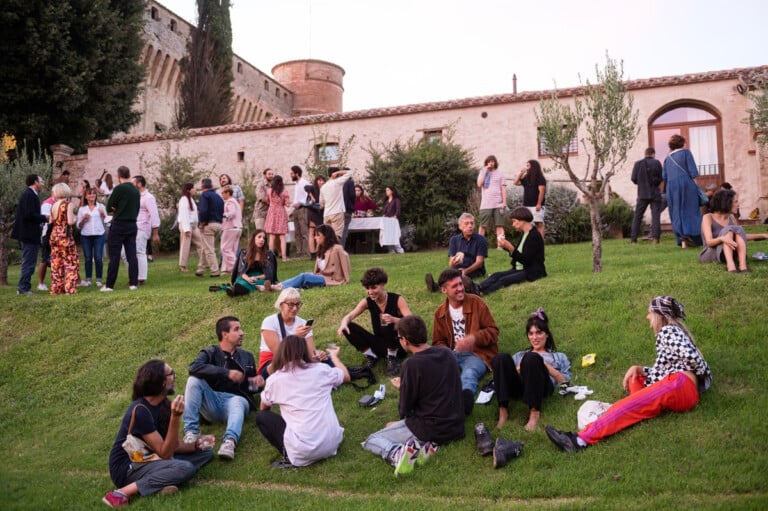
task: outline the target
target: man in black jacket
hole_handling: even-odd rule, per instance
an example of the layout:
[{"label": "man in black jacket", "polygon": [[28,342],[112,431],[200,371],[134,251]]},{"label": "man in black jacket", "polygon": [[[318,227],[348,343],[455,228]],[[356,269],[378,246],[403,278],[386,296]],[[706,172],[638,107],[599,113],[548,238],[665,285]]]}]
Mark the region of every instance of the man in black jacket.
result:
[{"label": "man in black jacket", "polygon": [[41,176],[34,174],[28,174],[25,182],[27,187],[22,194],[16,207],[15,218],[12,230],[11,237],[19,241],[22,252],[21,272],[16,294],[23,295],[31,295],[31,277],[34,273],[38,251],[41,241],[42,225],[48,219],[40,213],[40,202],[38,194],[43,185]]},{"label": "man in black jacket", "polygon": [[252,353],[240,348],[244,334],[237,318],[232,316],[224,316],[217,321],[216,332],[219,341],[219,345],[213,345],[200,351],[197,357],[189,366],[189,378],[186,385],[186,404],[183,415],[184,429],[184,443],[195,443],[200,436],[199,420],[201,414],[208,422],[221,422],[227,425],[218,454],[221,459],[233,459],[245,417],[251,409],[258,408],[253,396],[257,387],[255,358]]},{"label": "man in black jacket", "polygon": [[660,214],[662,210],[662,198],[659,186],[662,180],[662,165],[655,157],[655,148],[646,148],[644,159],[637,161],[634,165],[631,177],[632,182],[637,185],[638,189],[636,204],[631,233],[631,243],[637,243],[637,239],[640,229],[641,222],[647,208],[650,204],[651,210],[651,226],[650,237],[655,243],[659,243],[660,233]]}]

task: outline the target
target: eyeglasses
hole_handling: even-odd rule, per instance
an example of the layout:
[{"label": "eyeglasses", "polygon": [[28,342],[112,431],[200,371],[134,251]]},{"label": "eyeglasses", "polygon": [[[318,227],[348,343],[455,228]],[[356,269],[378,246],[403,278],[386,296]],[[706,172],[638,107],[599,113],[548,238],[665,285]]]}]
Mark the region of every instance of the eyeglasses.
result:
[{"label": "eyeglasses", "polygon": [[284,304],[290,308],[298,308],[302,306],[303,304],[304,303],[300,301],[298,302],[283,302]]},{"label": "eyeglasses", "polygon": [[165,374],[166,377],[171,377],[171,376],[175,377],[176,374],[174,370],[169,371],[171,372]]}]

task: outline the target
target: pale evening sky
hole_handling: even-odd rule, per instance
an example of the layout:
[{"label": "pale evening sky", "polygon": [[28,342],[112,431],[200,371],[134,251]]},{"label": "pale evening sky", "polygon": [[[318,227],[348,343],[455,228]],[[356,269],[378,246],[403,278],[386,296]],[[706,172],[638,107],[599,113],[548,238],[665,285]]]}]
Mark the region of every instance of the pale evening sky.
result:
[{"label": "pale evening sky", "polygon": [[[235,0],[231,9],[234,52],[270,76],[273,65],[286,61],[309,58],[329,61],[344,68],[344,111],[455,99],[512,92],[512,76],[516,73],[518,92],[578,86],[580,76],[594,80],[595,63],[604,66],[606,50],[612,58],[623,59],[625,80],[764,65],[768,63],[763,36],[768,18],[768,3],[763,0],[704,0],[648,1],[592,0],[581,2],[554,0],[523,2],[515,0],[400,0],[376,1],[358,0]],[[189,22],[196,23],[196,0],[161,0],[162,4]]]}]

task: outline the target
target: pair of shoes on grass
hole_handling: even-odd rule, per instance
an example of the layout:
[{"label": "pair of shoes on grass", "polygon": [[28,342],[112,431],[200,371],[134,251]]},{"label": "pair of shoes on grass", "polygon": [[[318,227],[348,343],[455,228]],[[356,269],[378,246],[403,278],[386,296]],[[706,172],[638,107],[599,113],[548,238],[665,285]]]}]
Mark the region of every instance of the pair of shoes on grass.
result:
[{"label": "pair of shoes on grass", "polygon": [[409,439],[406,443],[399,446],[392,456],[392,463],[395,468],[394,473],[396,478],[413,472],[416,465],[424,465],[428,460],[432,456],[441,448],[438,445],[428,441],[420,445],[415,439]]}]

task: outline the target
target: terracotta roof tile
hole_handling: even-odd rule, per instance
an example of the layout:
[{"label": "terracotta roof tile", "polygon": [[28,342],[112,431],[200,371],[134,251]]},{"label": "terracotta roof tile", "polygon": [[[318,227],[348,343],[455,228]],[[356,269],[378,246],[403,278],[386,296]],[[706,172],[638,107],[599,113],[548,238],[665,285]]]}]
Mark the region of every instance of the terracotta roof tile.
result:
[{"label": "terracotta roof tile", "polygon": [[[540,90],[465,98],[436,102],[423,103],[336,113],[310,115],[290,118],[273,118],[266,121],[235,124],[185,130],[183,134],[187,136],[197,136],[213,134],[242,132],[281,127],[307,125],[325,122],[374,118],[416,113],[424,113],[481,106],[536,101],[549,97],[553,90]],[[680,75],[630,80],[625,83],[629,90],[635,90],[716,81],[739,79],[749,84],[768,83],[768,65],[764,66],[705,72]],[[136,143],[154,140],[174,140],[182,134],[177,131],[170,131],[158,134],[126,136],[103,140],[92,141],[86,146],[96,147]],[[585,88],[580,86],[556,90],[559,97],[569,97],[580,93]]]}]

